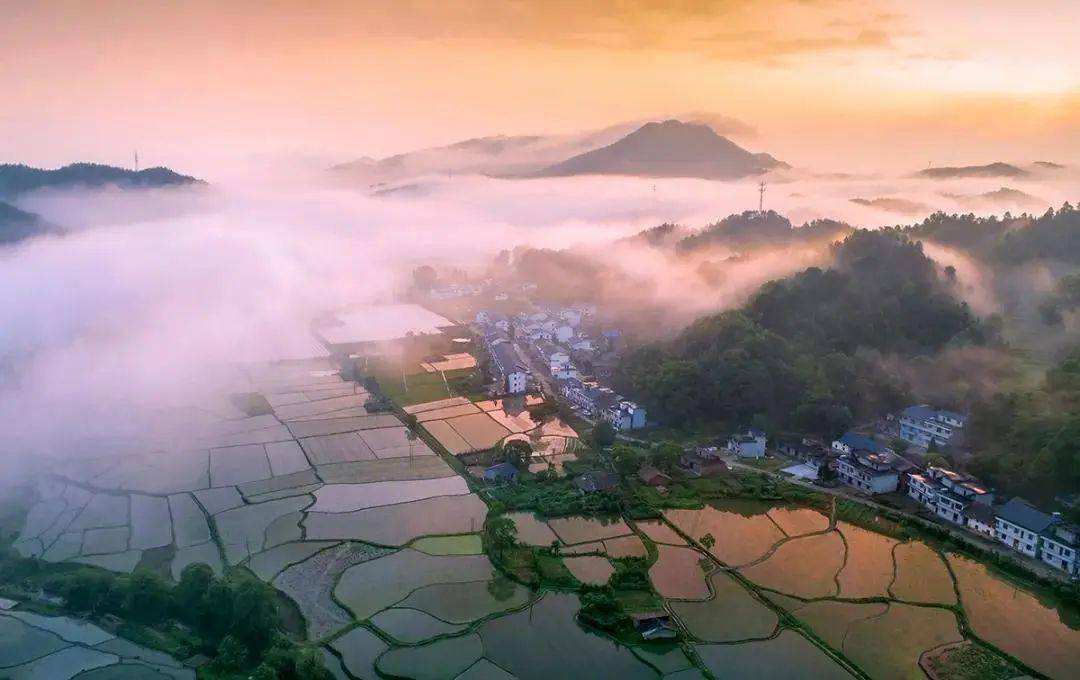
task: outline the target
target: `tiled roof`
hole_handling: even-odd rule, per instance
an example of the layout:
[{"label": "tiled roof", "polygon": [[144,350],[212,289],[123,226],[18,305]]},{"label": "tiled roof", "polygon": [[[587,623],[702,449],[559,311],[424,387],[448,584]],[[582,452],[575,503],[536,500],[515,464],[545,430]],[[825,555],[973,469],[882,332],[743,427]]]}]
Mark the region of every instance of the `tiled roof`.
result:
[{"label": "tiled roof", "polygon": [[1024,528],[1035,533],[1042,533],[1055,521],[1052,516],[1042,512],[1026,501],[1020,498],[1014,498],[997,509],[996,514],[1000,518],[1010,523]]}]

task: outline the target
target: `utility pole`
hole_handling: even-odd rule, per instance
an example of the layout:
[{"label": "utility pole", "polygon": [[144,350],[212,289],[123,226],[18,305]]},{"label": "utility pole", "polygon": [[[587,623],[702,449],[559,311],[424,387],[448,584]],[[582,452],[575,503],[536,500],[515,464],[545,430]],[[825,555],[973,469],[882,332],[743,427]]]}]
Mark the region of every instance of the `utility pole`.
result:
[{"label": "utility pole", "polygon": [[766,190],[766,184],[763,179],[759,184],[759,213],[764,213],[763,206],[763,200],[764,194]]},{"label": "utility pole", "polygon": [[134,153],[134,171],[137,172],[139,171],[139,163],[138,154],[136,150]]}]

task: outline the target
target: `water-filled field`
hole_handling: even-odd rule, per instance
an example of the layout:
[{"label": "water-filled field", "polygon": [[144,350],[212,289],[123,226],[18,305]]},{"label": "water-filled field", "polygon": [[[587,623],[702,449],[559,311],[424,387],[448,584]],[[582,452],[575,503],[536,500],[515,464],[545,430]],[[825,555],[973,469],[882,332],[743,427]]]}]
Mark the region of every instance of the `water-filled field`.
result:
[{"label": "water-filled field", "polygon": [[1057,608],[1029,591],[1017,587],[1003,578],[994,574],[984,565],[962,556],[949,554],[949,562],[956,576],[962,605],[967,613],[969,622],[976,634],[1018,658],[1034,669],[1051,677],[1069,678],[1080,676],[1080,623],[1074,619],[1066,622]]}]

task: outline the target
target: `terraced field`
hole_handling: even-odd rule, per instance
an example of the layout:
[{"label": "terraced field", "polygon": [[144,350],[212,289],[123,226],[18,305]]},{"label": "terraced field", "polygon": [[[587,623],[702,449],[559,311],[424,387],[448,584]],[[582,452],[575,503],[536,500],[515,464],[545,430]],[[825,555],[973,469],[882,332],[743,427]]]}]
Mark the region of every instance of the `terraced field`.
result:
[{"label": "terraced field", "polygon": [[[500,574],[480,537],[490,510],[468,481],[421,442],[412,440],[396,416],[364,413],[365,393],[323,365],[254,370],[248,379],[273,412],[251,415],[220,404],[202,411],[183,433],[169,432],[167,452],[159,440],[118,448],[110,455],[55,467],[56,474],[41,481],[14,548],[49,562],[82,562],[126,572],[155,563],[176,577],[187,563],[206,562],[216,571],[246,568],[295,602],[309,638],[338,677],[525,678],[579,677],[582,667],[625,678],[810,677],[920,678],[919,656],[964,639],[954,607],[961,606],[975,635],[1052,678],[1080,676],[1080,633],[1056,609],[966,557],[942,554],[919,540],[903,542],[830,518],[814,509],[745,501],[665,511],[662,519],[629,522],[618,516],[541,518],[529,513],[510,513],[520,543],[539,552],[525,552],[587,585],[614,584],[619,601],[633,612],[663,606],[679,633],[678,642],[620,644],[579,624],[579,595],[527,587]],[[72,620],[45,621],[23,611],[0,609],[0,677],[187,678],[193,674],[175,661]],[[449,450],[487,447],[507,436],[571,437],[558,422],[538,426],[500,401],[474,403],[456,397],[407,408]],[[649,582],[622,590],[613,573],[629,567],[642,569]]]}]

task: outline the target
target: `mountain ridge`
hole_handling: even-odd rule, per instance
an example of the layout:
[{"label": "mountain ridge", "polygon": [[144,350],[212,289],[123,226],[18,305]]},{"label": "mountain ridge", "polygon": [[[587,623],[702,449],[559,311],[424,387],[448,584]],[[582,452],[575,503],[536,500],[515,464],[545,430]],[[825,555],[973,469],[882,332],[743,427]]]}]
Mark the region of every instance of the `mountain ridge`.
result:
[{"label": "mountain ridge", "polygon": [[194,177],[178,173],[166,167],[155,167],[137,171],[108,165],[91,163],[73,163],[54,169],[44,169],[22,164],[0,164],[0,196],[9,198],[39,189],[84,187],[95,188],[114,186],[126,189],[137,189],[201,185],[207,183]]}]

